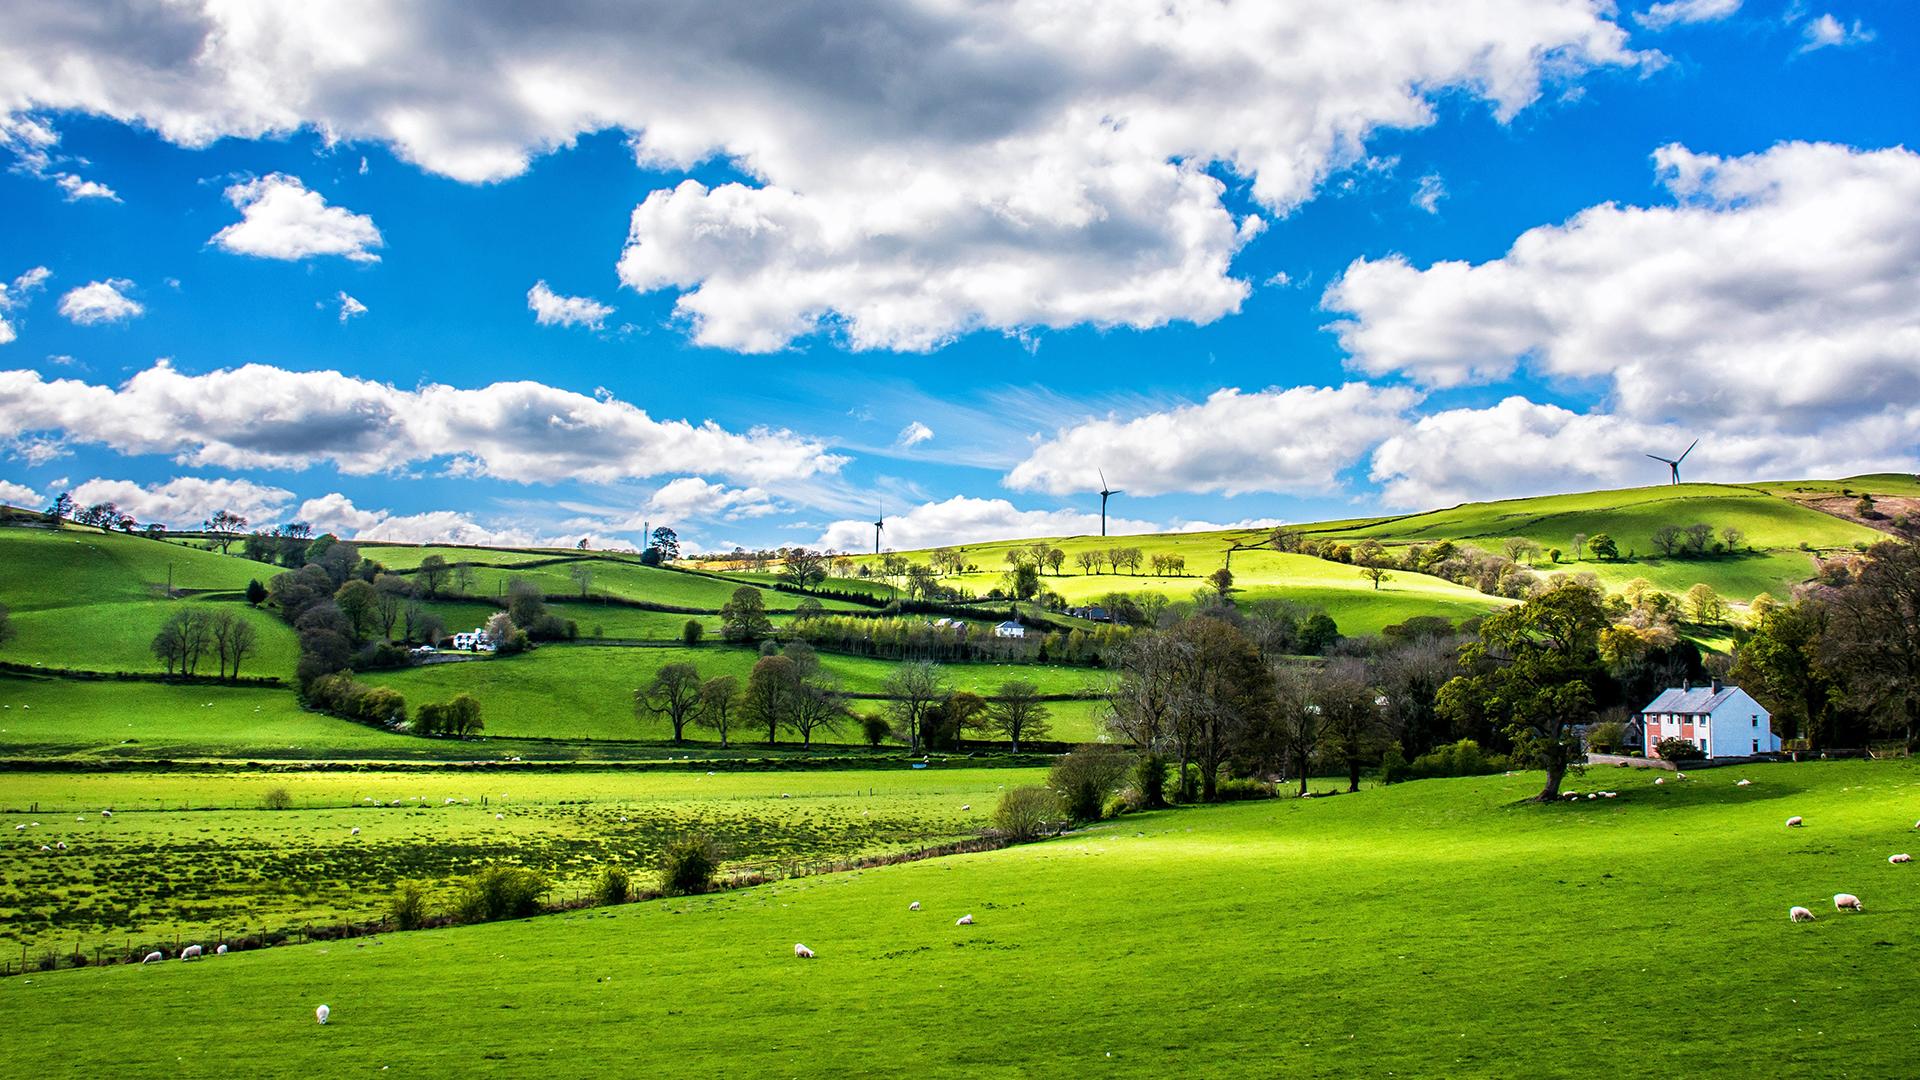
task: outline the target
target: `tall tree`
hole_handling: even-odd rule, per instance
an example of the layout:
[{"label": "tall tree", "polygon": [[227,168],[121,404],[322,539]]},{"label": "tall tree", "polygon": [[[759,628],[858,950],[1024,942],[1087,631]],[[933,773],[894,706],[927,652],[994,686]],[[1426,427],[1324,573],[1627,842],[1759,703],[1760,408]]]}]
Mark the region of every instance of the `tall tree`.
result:
[{"label": "tall tree", "polygon": [[1831,710],[1841,691],[1820,659],[1821,634],[1826,622],[1826,609],[1818,599],[1811,598],[1789,605],[1753,606],[1761,611],[1746,640],[1738,646],[1731,677],[1769,709],[1777,733],[1788,739],[1806,738],[1815,750],[1829,747],[1832,730]]},{"label": "tall tree", "polygon": [[750,674],[741,702],[740,715],[749,722],[766,726],[768,746],[776,745],[779,728],[786,724],[799,689],[800,679],[793,661],[782,655],[772,655],[759,658]]},{"label": "tall tree", "polygon": [[1270,666],[1275,693],[1273,724],[1278,749],[1287,771],[1298,780],[1298,795],[1306,796],[1313,766],[1319,759],[1326,741],[1325,709],[1315,698],[1313,681],[1309,672],[1293,664],[1277,662]]},{"label": "tall tree", "polygon": [[659,552],[662,559],[668,561],[677,560],[680,556],[680,547],[676,532],[670,527],[662,526],[654,529],[651,535],[651,547]]},{"label": "tall tree", "polygon": [[1836,675],[1846,702],[1866,712],[1877,730],[1902,736],[1910,750],[1920,748],[1920,541],[1890,540],[1873,545],[1856,564],[1847,583],[1828,592],[1829,619],[1818,650],[1823,665]]},{"label": "tall tree", "polygon": [[1019,753],[1022,739],[1044,739],[1050,732],[1050,709],[1040,698],[1038,689],[1033,683],[1023,680],[1010,680],[1001,684],[987,710],[987,716],[992,729],[1008,739],[1012,752]]},{"label": "tall tree", "polygon": [[1247,727],[1273,715],[1274,703],[1270,678],[1252,642],[1234,623],[1208,615],[1195,615],[1168,631],[1179,653],[1180,677],[1171,708],[1176,740],[1181,751],[1183,780],[1188,759],[1199,768],[1200,799],[1211,802],[1216,798],[1221,769],[1244,738]]},{"label": "tall tree", "polygon": [[1590,581],[1566,580],[1518,605],[1493,614],[1482,625],[1479,639],[1462,648],[1462,657],[1470,665],[1487,667],[1483,673],[1457,677],[1442,688],[1442,715],[1459,715],[1478,706],[1496,718],[1512,742],[1516,756],[1546,770],[1548,780],[1535,800],[1545,802],[1558,797],[1561,781],[1581,750],[1575,729],[1592,717],[1596,705],[1592,687],[1606,678],[1598,653],[1598,636],[1610,623],[1601,589]]},{"label": "tall tree", "polygon": [[1364,669],[1356,662],[1329,663],[1312,677],[1314,702],[1319,705],[1328,753],[1347,767],[1350,792],[1358,792],[1362,767],[1376,752],[1384,735],[1381,696],[1367,681]]},{"label": "tall tree", "polygon": [[702,684],[699,709],[695,722],[718,733],[723,750],[729,746],[729,737],[734,713],[739,701],[738,678],[728,675],[709,678]]},{"label": "tall tree", "polygon": [[833,731],[847,714],[846,698],[840,691],[837,683],[829,673],[819,672],[800,680],[794,692],[787,722],[789,727],[801,735],[803,748],[809,748],[814,731]]},{"label": "tall tree", "polygon": [[246,518],[227,509],[221,509],[209,517],[204,524],[205,531],[218,543],[222,553],[226,554],[230,546],[247,528],[248,522]]},{"label": "tall tree", "polygon": [[886,678],[883,688],[889,699],[886,708],[897,736],[908,745],[910,754],[920,754],[922,747],[922,728],[929,711],[945,697],[947,692],[939,667],[927,661],[900,665]]},{"label": "tall tree", "polygon": [[580,597],[584,599],[588,596],[593,577],[593,568],[589,560],[582,559],[575,562],[569,567],[569,577],[578,589]]},{"label": "tall tree", "polygon": [[379,594],[371,584],[356,578],[346,582],[334,593],[334,601],[345,616],[352,636],[357,641],[364,641],[370,638],[379,625]]},{"label": "tall tree", "polygon": [[804,548],[793,548],[787,552],[781,566],[781,579],[799,588],[811,588],[827,578],[827,557],[819,552]]},{"label": "tall tree", "polygon": [[448,579],[450,568],[445,558],[437,554],[431,554],[423,558],[415,576],[421,584],[422,590],[427,598],[435,598]]},{"label": "tall tree", "polygon": [[391,640],[396,624],[414,594],[414,583],[406,577],[384,573],[377,575],[372,584],[376,592],[375,615],[383,638]]},{"label": "tall tree", "polygon": [[674,743],[684,742],[684,729],[693,719],[700,701],[703,683],[697,669],[692,663],[679,662],[662,665],[648,685],[635,691],[636,710],[665,718],[672,727]]},{"label": "tall tree", "polygon": [[772,633],[772,624],[766,613],[764,602],[760,590],[751,586],[742,586],[735,590],[720,612],[722,623],[722,637],[733,642],[757,640]]}]

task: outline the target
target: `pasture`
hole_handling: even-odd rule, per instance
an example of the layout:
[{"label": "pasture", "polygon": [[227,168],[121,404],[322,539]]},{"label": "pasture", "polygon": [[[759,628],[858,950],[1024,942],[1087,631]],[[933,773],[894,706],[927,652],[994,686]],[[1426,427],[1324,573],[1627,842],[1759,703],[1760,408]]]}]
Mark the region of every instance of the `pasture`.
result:
[{"label": "pasture", "polygon": [[[37,948],[123,949],[126,938],[146,942],[382,918],[398,881],[427,882],[433,904],[445,904],[457,878],[489,864],[508,863],[535,868],[554,881],[556,900],[583,892],[604,866],[620,865],[640,876],[655,871],[660,844],[683,833],[705,832],[721,843],[728,868],[780,873],[839,859],[911,849],[972,836],[984,823],[1002,786],[1033,781],[1038,771],[933,767],[918,771],[901,766],[888,770],[786,773],[457,771],[253,772],[10,775],[0,791],[0,941]],[[290,809],[264,810],[262,801],[275,788],[288,792]]]},{"label": "pasture", "polygon": [[[682,1071],[724,1043],[731,1070],[750,1075],[842,1075],[883,1070],[925,1076],[1161,1076],[1174,1056],[1202,1070],[1312,1076],[1908,1076],[1920,1018],[1902,1004],[1920,992],[1920,872],[1886,860],[1915,846],[1920,774],[1911,763],[1841,762],[1706,770],[1659,788],[1644,771],[1599,769],[1569,786],[1620,795],[1541,808],[1516,801],[1538,789],[1538,774],[1419,782],[1326,799],[1268,801],[1128,816],[1051,842],[721,893],[496,924],[236,954],[202,963],[65,971],[0,981],[14,1064],[28,1074],[298,1076],[382,1071],[476,1075]],[[173,1039],[98,1039],[103,1000],[123,1031],[172,1032],[191,1014],[196,1041],[220,1052],[180,1055]],[[1865,914],[1837,914],[1829,898],[1842,890],[1862,896]],[[461,1007],[421,1008],[425,985]],[[1789,905],[1812,906],[1819,921],[1790,924]],[[817,959],[795,960],[794,942],[811,945]]]}]

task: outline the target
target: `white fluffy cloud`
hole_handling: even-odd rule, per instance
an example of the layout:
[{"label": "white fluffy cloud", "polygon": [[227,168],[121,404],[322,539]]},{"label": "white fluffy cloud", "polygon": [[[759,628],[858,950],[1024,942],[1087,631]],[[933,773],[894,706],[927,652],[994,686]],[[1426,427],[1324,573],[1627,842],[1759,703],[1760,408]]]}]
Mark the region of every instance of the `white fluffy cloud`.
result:
[{"label": "white fluffy cloud", "polygon": [[1175,492],[1239,494],[1252,492],[1325,493],[1339,488],[1338,475],[1383,439],[1404,427],[1404,415],[1421,397],[1409,388],[1351,383],[1338,388],[1305,386],[1245,393],[1233,388],[1218,390],[1205,401],[1129,418],[1091,419],[1059,430],[1006,474],[1008,487],[1060,494],[1095,491],[1102,471],[1110,485],[1135,495],[1148,496]]},{"label": "white fluffy cloud", "polygon": [[1424,384],[1443,386],[1503,379],[1524,363],[1549,377],[1595,383],[1611,391],[1611,407],[1633,418],[1820,429],[1892,402],[1920,400],[1920,215],[1920,155],[1904,149],[1861,151],[1835,145],[1794,143],[1744,157],[1722,158],[1668,145],[1654,156],[1675,205],[1640,208],[1605,204],[1584,211],[1565,224],[1531,229],[1502,258],[1476,265],[1444,261],[1421,271],[1401,258],[1355,261],[1326,294],[1326,306],[1352,315],[1336,325],[1356,367],[1373,375],[1403,373]]},{"label": "white fluffy cloud", "polygon": [[535,313],[539,325],[583,326],[597,330],[602,328],[604,320],[616,310],[589,297],[569,297],[554,293],[544,280],[539,280],[527,293],[528,308]]},{"label": "white fluffy cloud", "polygon": [[931,428],[924,423],[916,420],[911,422],[901,430],[895,443],[904,448],[908,448],[935,438]]},{"label": "white fluffy cloud", "polygon": [[1437,214],[1440,202],[1448,195],[1443,178],[1436,174],[1430,174],[1420,178],[1411,200],[1415,206],[1430,214]]},{"label": "white fluffy cloud", "polygon": [[263,525],[281,514],[294,497],[291,491],[242,479],[178,477],[165,482],[142,485],[133,481],[96,478],[83,482],[70,492],[80,507],[109,501],[142,522],[157,522],[174,527],[192,527],[223,508],[248,518],[254,525]]},{"label": "white fluffy cloud", "polygon": [[1636,21],[1651,30],[1661,30],[1677,25],[1711,22],[1729,17],[1740,10],[1742,0],[1667,0],[1667,2],[1656,3],[1634,16]]},{"label": "white fluffy cloud", "polygon": [[1390,506],[1424,508],[1472,500],[1667,483],[1668,467],[1643,455],[1678,456],[1696,436],[1702,440],[1682,467],[1682,479],[1725,482],[1847,475],[1920,466],[1920,403],[1898,404],[1852,422],[1843,438],[1817,433],[1785,433],[1764,424],[1649,423],[1606,413],[1580,413],[1514,396],[1487,408],[1447,410],[1423,417],[1408,430],[1385,441],[1373,456],[1371,474]]},{"label": "white fluffy cloud", "polygon": [[10,284],[0,281],[0,344],[6,344],[16,339],[18,333],[6,315],[25,305],[33,292],[37,291],[51,274],[43,265],[24,272]]},{"label": "white fluffy cloud", "polygon": [[322,195],[306,188],[299,178],[276,173],[227,187],[224,197],[242,212],[242,220],[220,230],[208,242],[232,253],[289,261],[324,255],[339,255],[353,261],[368,263],[380,261],[369,249],[383,246],[383,239],[370,216],[329,205]]},{"label": "white fluffy cloud", "polygon": [[[1008,539],[1097,534],[1101,525],[1098,511],[1061,510],[1020,510],[1006,500],[956,496],[941,502],[926,502],[903,513],[887,515],[882,541],[885,548],[900,550]],[[817,542],[819,547],[853,552],[872,551],[875,530],[872,521],[842,520],[831,523]],[[1108,531],[1113,535],[1159,531],[1155,523],[1116,516],[1109,512]]]},{"label": "white fluffy cloud", "polygon": [[0,504],[32,509],[40,509],[45,501],[35,490],[27,486],[10,481],[0,480]]},{"label": "white fluffy cloud", "polygon": [[1331,172],[1364,155],[1363,143],[1376,129],[1431,124],[1439,95],[1477,94],[1504,120],[1539,98],[1543,84],[1600,66],[1638,64],[1607,4],[1586,0],[1327,0],[1156,5],[1083,0],[1017,0],[992,6],[886,0],[773,4],[679,0],[652,6],[642,19],[621,5],[571,5],[562,15],[515,4],[318,7],[289,0],[195,5],[136,0],[79,19],[56,3],[9,4],[0,15],[9,63],[0,66],[0,103],[12,109],[76,110],[145,125],[186,146],[312,127],[336,139],[379,139],[422,167],[475,183],[516,175],[538,154],[595,129],[624,129],[644,163],[682,169],[721,156],[753,180],[708,188],[692,182],[650,194],[634,212],[620,275],[634,289],[679,291],[679,312],[702,344],[770,350],[824,325],[841,328],[855,347],[928,348],[970,329],[1089,324],[1140,327],[1217,318],[1238,308],[1248,291],[1229,264],[1262,221],[1229,212],[1210,165],[1250,179],[1252,198],[1276,214],[1298,205]]},{"label": "white fluffy cloud", "polygon": [[431,383],[408,391],[333,371],[298,372],[256,364],[199,375],[185,375],[162,361],[114,388],[71,379],[48,380],[32,370],[0,371],[0,439],[52,434],[68,441],[104,445],[125,454],[170,454],[183,464],[231,468],[301,468],[328,461],[350,475],[390,471],[442,459],[451,473],[528,483],[599,482],[696,471],[759,484],[835,472],[846,462],[819,441],[784,430],[757,428],[739,434],[716,424],[657,419],[618,399],[590,397],[535,382],[494,383],[472,390]]},{"label": "white fluffy cloud", "polygon": [[680,477],[666,483],[651,496],[648,503],[649,512],[664,519],[681,520],[733,519],[764,516],[776,510],[767,491],[757,487],[732,488],[697,477]]},{"label": "white fluffy cloud", "polygon": [[103,281],[94,281],[71,290],[62,297],[59,303],[59,313],[77,325],[90,325],[123,321],[144,314],[144,305],[126,295],[135,283],[126,279],[108,279]]},{"label": "white fluffy cloud", "polygon": [[91,199],[103,199],[116,202],[120,201],[116,192],[108,185],[69,173],[61,173],[54,179],[65,194],[66,200],[70,202]]},{"label": "white fluffy cloud", "polygon": [[365,313],[369,310],[364,304],[342,290],[337,293],[338,315],[339,321],[344,324],[354,317]]},{"label": "white fluffy cloud", "polygon": [[493,528],[479,523],[466,513],[441,510],[399,516],[384,509],[359,509],[348,496],[336,492],[302,502],[295,516],[312,524],[316,533],[329,532],[349,540],[505,546],[550,546],[571,542],[538,535],[518,527]]},{"label": "white fluffy cloud", "polygon": [[1846,47],[1871,42],[1877,36],[1858,19],[1849,24],[1844,23],[1828,12],[1810,20],[1803,28],[1803,43],[1799,51],[1803,53],[1830,47]]}]

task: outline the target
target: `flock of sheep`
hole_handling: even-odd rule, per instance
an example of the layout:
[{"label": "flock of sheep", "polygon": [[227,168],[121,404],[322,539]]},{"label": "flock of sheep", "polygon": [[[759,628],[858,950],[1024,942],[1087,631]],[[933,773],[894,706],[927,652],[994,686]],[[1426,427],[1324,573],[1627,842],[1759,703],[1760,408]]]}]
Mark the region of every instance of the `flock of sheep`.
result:
[{"label": "flock of sheep", "polygon": [[[794,956],[799,959],[812,959],[816,955],[813,949],[802,943],[795,943],[794,948]],[[974,918],[971,913],[967,913],[955,920],[955,926],[969,926],[974,924]],[[918,901],[913,901],[908,906],[909,912],[919,912],[922,904]]]},{"label": "flock of sheep", "polygon": [[[1835,895],[1833,901],[1836,911],[1861,913],[1865,910],[1858,895],[1843,892]],[[1807,907],[1796,905],[1790,908],[1790,920],[1796,923],[1814,921],[1815,917],[1812,911]],[[1893,865],[1909,864],[1912,860],[1910,853],[1897,853],[1889,856],[1887,861]],[[1803,828],[1805,823],[1803,817],[1796,815],[1788,817],[1785,824],[1789,828]],[[1915,821],[1914,830],[1920,830],[1920,821]],[[1742,780],[1739,785],[1746,786],[1750,781]]]}]

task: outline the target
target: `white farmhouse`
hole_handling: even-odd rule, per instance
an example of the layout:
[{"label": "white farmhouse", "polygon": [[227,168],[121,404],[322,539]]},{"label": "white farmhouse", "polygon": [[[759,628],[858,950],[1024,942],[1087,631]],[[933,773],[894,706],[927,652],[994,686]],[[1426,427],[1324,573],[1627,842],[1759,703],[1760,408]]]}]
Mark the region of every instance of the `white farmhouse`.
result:
[{"label": "white farmhouse", "polygon": [[465,651],[491,651],[493,643],[489,634],[482,628],[477,628],[472,631],[457,633],[452,636],[453,645],[456,650]]},{"label": "white farmhouse", "polygon": [[1688,739],[1701,747],[1707,758],[1736,757],[1779,752],[1782,744],[1770,727],[1770,713],[1744,690],[1736,686],[1724,686],[1716,679],[1708,687],[1694,688],[1687,684],[1665,690],[1642,710],[1641,718],[1646,756],[1655,758],[1658,742],[1668,738]]},{"label": "white farmhouse", "polygon": [[997,624],[994,628],[994,635],[998,638],[1010,638],[1017,639],[1026,637],[1026,627],[1017,621],[1009,620]]}]

